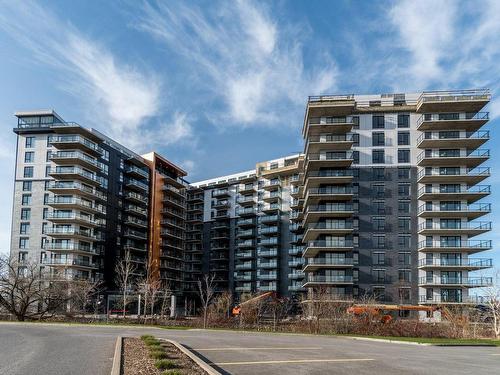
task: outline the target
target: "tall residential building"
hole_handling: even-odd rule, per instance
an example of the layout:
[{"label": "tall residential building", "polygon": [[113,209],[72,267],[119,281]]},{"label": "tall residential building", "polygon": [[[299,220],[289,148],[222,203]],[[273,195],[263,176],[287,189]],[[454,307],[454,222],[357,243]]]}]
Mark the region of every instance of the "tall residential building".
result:
[{"label": "tall residential building", "polygon": [[492,248],[491,241],[477,237],[491,230],[491,223],[483,218],[491,211],[490,204],[480,201],[489,195],[490,187],[483,182],[490,174],[490,169],[481,165],[489,159],[489,151],[482,148],[489,138],[489,132],[481,129],[488,122],[488,113],[482,110],[491,98],[488,90],[465,90],[448,92],[435,91],[412,94],[309,96],[302,132],[305,141],[303,153],[256,164],[252,170],[189,184],[184,171],[156,153],[137,155],[95,130],[65,122],[53,111],[17,112],[18,125],[14,130],[18,135],[11,252],[21,261],[30,258],[41,261],[42,266],[69,277],[103,279],[112,290],[115,263],[129,251],[141,274],[149,262],[152,272],[172,290],[179,307],[182,300],[186,313],[197,309],[197,283],[204,274],[214,275],[217,291],[229,291],[237,295],[273,291],[283,296],[302,296],[312,300],[320,293],[340,301],[372,296],[385,303],[418,304],[460,304],[481,302],[471,288],[491,285],[492,280],[473,273],[492,267],[492,260],[475,254]]}]

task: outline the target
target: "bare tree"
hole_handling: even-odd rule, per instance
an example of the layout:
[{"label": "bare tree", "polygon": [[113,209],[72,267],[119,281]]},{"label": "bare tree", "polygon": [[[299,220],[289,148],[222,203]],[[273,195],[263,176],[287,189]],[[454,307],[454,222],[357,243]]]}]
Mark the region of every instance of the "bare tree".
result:
[{"label": "bare tree", "polygon": [[228,291],[224,291],[214,298],[214,301],[211,307],[210,311],[211,315],[213,315],[218,319],[228,319],[230,316],[230,312],[232,304],[233,298],[232,294]]},{"label": "bare tree", "polygon": [[208,311],[211,304],[215,295],[215,287],[214,283],[215,275],[205,275],[202,279],[198,281],[198,291],[202,306],[203,312],[203,328],[207,328],[208,318]]},{"label": "bare tree", "polygon": [[0,257],[0,304],[6,311],[15,316],[17,320],[22,321],[32,318],[41,318],[46,315],[56,313],[68,300],[68,295],[67,291],[69,282],[66,280],[50,280],[47,273],[41,269],[38,263],[27,261],[19,262],[9,257]]},{"label": "bare tree", "polygon": [[91,305],[92,300],[97,298],[98,294],[102,292],[103,288],[103,283],[100,281],[95,281],[88,279],[81,280],[76,280],[71,283],[69,293],[71,305],[72,309],[75,309],[83,315],[87,312],[87,307]]},{"label": "bare tree", "polygon": [[125,255],[121,261],[117,263],[115,268],[116,278],[116,282],[122,295],[123,317],[127,316],[126,315],[126,308],[129,303],[129,295],[132,289],[132,274],[134,274],[137,268],[136,264],[132,262],[130,252],[126,251]]},{"label": "bare tree", "polygon": [[485,288],[485,303],[488,308],[487,314],[488,318],[491,322],[493,331],[495,338],[500,338],[500,270],[497,270],[491,287]]},{"label": "bare tree", "polygon": [[160,311],[160,318],[163,319],[170,307],[170,299],[172,294],[172,290],[169,283],[165,283],[162,287],[161,294],[160,292],[161,298],[161,302],[162,300]]}]

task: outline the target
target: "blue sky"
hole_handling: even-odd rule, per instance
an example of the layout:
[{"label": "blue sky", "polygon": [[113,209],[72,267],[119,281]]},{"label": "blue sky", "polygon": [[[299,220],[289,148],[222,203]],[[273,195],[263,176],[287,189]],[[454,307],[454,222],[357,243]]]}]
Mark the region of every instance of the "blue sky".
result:
[{"label": "blue sky", "polygon": [[[14,110],[52,108],[67,120],[96,128],[139,152],[156,150],[188,170],[192,181],[252,168],[256,162],[302,151],[300,132],[307,95],[326,93],[371,93],[410,92],[432,89],[490,87],[495,99],[489,104],[492,158],[488,164],[493,167],[493,193],[489,198],[498,214],[492,216],[496,229],[500,224],[500,210],[495,203],[500,195],[500,170],[495,167],[500,161],[496,148],[500,145],[495,128],[500,111],[500,45],[497,39],[500,32],[500,2],[496,1],[291,1],[263,2],[241,1],[65,1],[0,1],[0,122],[5,131],[0,143],[0,203],[5,209],[0,215],[0,250],[8,251],[11,209],[15,138],[10,129],[15,125]],[[486,237],[500,240],[498,228]]]}]

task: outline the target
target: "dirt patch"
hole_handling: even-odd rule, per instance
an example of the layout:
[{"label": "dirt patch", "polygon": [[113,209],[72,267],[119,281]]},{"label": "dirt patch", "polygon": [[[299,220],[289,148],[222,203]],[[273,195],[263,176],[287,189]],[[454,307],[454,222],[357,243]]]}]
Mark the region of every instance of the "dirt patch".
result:
[{"label": "dirt patch", "polygon": [[[149,357],[149,349],[141,339],[137,338],[124,338],[123,345],[123,364],[122,375],[160,375],[165,373],[155,367],[155,360]],[[192,360],[181,352],[172,344],[162,341],[161,343],[164,349],[168,359],[174,361],[177,366],[175,370],[184,375],[206,375],[206,372],[198,367]]]}]

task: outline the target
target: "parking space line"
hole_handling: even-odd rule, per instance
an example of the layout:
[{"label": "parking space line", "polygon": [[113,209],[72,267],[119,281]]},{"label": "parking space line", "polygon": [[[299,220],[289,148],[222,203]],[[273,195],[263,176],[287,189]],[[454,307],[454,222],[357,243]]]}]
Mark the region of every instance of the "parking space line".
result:
[{"label": "parking space line", "polygon": [[255,361],[233,362],[224,362],[212,363],[217,366],[238,365],[244,365],[267,364],[274,364],[297,363],[302,363],[335,362],[357,362],[368,361],[372,361],[375,359],[367,358],[362,358],[358,359],[311,359],[289,360],[281,360],[259,361]]},{"label": "parking space line", "polygon": [[195,348],[190,350],[201,351],[217,351],[238,350],[320,350],[324,348],[320,347],[255,347],[251,348],[245,347],[223,347],[219,348]]}]

